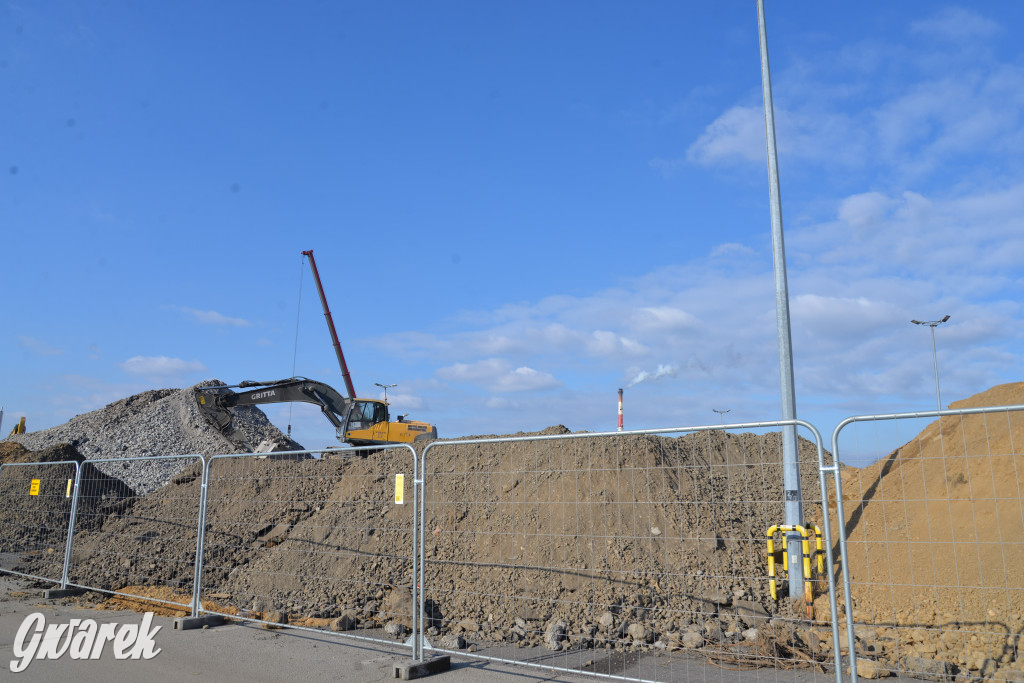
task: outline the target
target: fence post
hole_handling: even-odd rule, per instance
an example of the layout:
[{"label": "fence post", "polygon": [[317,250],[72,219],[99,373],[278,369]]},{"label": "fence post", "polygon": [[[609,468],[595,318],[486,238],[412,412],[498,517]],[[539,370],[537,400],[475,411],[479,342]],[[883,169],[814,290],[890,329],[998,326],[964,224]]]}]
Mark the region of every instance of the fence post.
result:
[{"label": "fence post", "polygon": [[79,463],[75,463],[75,478],[72,502],[72,506],[69,517],[68,533],[67,537],[60,589],[66,591],[69,577],[69,567],[72,545],[72,541],[74,530],[79,496],[82,468]]},{"label": "fence post", "polygon": [[208,494],[209,470],[209,460],[205,457],[201,457],[202,467],[195,562],[193,584],[193,593],[190,617],[178,618],[174,620],[174,628],[180,630],[186,630],[218,625],[223,623],[223,617],[219,615],[200,615],[202,576]]}]

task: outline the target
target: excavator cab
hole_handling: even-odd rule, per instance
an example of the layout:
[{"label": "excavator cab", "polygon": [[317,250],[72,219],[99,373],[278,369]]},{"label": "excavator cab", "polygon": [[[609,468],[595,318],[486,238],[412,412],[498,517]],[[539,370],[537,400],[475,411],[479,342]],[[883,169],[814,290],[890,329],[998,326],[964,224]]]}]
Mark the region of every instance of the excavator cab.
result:
[{"label": "excavator cab", "polygon": [[396,422],[391,422],[387,405],[384,401],[378,400],[355,399],[349,417],[346,430],[344,434],[344,440],[355,445],[368,445],[386,443],[409,443],[436,438],[436,429],[428,423],[404,420],[404,416]]},{"label": "excavator cab", "polygon": [[350,412],[345,433],[345,441],[353,443],[374,442],[372,443],[389,442],[389,417],[387,405],[383,401],[375,400],[356,399]]},{"label": "excavator cab", "polygon": [[368,429],[382,422],[388,422],[388,410],[386,405],[382,401],[368,400],[354,400],[352,409],[349,414],[348,427],[349,431]]}]

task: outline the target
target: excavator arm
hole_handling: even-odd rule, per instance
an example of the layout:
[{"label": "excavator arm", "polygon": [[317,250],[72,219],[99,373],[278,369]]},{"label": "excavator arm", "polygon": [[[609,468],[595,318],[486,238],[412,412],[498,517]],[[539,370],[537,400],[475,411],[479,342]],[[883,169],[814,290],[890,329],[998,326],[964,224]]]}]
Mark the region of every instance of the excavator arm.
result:
[{"label": "excavator arm", "polygon": [[[274,381],[244,381],[236,385],[222,385],[197,389],[197,401],[201,409],[216,427],[226,435],[231,436],[233,419],[230,409],[236,406],[291,402],[304,402],[316,405],[335,428],[339,439],[343,441],[352,401],[343,397],[330,386],[307,378],[295,377],[287,379]],[[245,389],[237,392],[225,391],[233,388]]]},{"label": "excavator arm", "polygon": [[249,390],[226,395],[222,399],[222,405],[229,407],[236,405],[252,405],[288,402],[304,402],[317,405],[339,433],[343,433],[352,401],[343,397],[331,387],[320,382],[303,378],[291,378],[270,382],[242,381],[237,387]]}]

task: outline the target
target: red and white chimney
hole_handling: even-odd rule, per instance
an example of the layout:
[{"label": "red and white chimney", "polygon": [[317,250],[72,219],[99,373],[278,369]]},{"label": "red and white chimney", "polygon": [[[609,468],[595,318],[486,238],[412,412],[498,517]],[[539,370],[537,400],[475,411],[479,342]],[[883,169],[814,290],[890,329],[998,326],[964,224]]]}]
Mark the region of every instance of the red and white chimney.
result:
[{"label": "red and white chimney", "polygon": [[623,431],[623,389],[619,387],[618,392],[618,431]]}]

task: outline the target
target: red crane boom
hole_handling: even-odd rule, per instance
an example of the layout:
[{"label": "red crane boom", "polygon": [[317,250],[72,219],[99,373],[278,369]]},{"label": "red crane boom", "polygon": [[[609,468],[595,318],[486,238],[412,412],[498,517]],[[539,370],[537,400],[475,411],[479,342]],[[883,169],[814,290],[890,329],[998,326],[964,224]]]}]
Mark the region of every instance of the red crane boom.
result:
[{"label": "red crane boom", "polygon": [[308,257],[324,313],[347,391],[348,398],[355,399],[355,392],[341,347],[318,272],[312,250],[301,252],[303,256]]}]

